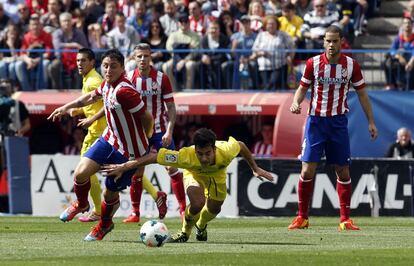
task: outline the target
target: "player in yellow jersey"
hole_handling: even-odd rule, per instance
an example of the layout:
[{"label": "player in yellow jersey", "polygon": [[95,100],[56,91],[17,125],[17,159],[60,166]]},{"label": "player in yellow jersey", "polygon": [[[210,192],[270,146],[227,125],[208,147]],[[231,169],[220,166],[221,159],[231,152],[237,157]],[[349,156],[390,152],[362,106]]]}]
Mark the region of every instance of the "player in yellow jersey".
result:
[{"label": "player in yellow jersey", "polygon": [[190,202],[186,209],[181,232],[171,238],[171,242],[184,242],[188,241],[193,226],[196,226],[196,239],[200,241],[207,241],[207,223],[216,217],[220,211],[227,194],[226,177],[227,167],[235,157],[239,154],[247,161],[255,176],[262,180],[262,177],[271,181],[274,179],[270,173],[258,167],[252,155],[246,145],[242,142],[230,137],[228,141],[216,141],[216,136],[214,132],[205,128],[196,131],[193,138],[194,146],[182,148],[178,151],[162,148],[156,153],[152,153],[144,156],[139,159],[116,165],[106,165],[101,169],[111,176],[115,176],[115,180],[121,176],[123,172],[136,167],[154,163],[184,169],[184,185]]},{"label": "player in yellow jersey", "polygon": [[[88,132],[84,139],[81,151],[81,157],[90,148],[97,138],[101,136],[106,126],[106,120],[103,114],[103,102],[100,100],[93,104],[80,108],[74,108],[69,111],[69,113],[72,117],[84,114],[85,118],[79,120],[78,126],[88,129]],[[101,84],[103,80],[100,74],[95,69],[95,54],[90,48],[83,48],[78,51],[76,59],[79,74],[83,77],[82,94],[86,94],[98,88]],[[101,212],[101,194],[102,192],[100,184],[96,175],[90,177],[91,185],[90,194],[94,204],[94,209],[85,216],[80,216],[78,219],[82,222],[91,222],[99,220]]]}]

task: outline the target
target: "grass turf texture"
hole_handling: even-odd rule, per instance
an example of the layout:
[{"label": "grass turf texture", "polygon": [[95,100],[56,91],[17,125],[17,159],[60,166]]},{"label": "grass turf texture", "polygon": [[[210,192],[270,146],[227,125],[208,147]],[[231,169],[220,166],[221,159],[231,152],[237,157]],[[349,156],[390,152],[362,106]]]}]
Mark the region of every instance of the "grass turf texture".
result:
[{"label": "grass turf texture", "polygon": [[[359,217],[355,219],[356,224],[361,227],[361,231],[337,232],[338,218],[310,217],[311,229],[288,232],[287,227],[293,217],[268,218],[215,219],[208,226],[208,242],[198,242],[195,238],[195,229],[188,243],[168,243],[160,248],[147,248],[138,239],[140,226],[148,219],[143,219],[140,224],[122,224],[121,219],[115,219],[115,229],[101,241],[92,243],[83,241],[93,224],[80,223],[76,220],[65,224],[56,218],[5,216],[0,218],[0,265],[168,265],[321,265],[414,265],[414,218],[375,218]],[[171,233],[176,233],[181,227],[178,218],[164,220]]]}]

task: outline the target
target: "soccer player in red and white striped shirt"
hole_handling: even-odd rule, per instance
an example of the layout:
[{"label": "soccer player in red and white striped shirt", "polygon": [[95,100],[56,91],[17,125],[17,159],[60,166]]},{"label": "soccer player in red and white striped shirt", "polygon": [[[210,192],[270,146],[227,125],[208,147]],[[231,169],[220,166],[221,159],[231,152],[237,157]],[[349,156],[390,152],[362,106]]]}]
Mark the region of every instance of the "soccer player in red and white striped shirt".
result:
[{"label": "soccer player in red and white striped shirt", "polygon": [[359,64],[351,58],[340,53],[340,48],[343,35],[341,29],[336,26],[329,26],[326,31],[324,38],[325,53],[308,59],[299,87],[296,91],[290,111],[297,114],[301,112],[301,103],[304,99],[307,89],[311,89],[310,106],[307,119],[301,155],[302,165],[301,176],[299,180],[298,197],[298,215],[289,226],[289,230],[308,228],[309,224],[308,215],[308,208],[313,190],[313,181],[318,163],[325,152],[327,162],[334,165],[337,178],[337,189],[340,206],[340,222],[338,230],[359,230],[350,218],[350,205],[352,189],[349,170],[350,156],[350,148],[346,115],[348,111],[347,96],[351,84],[355,88],[359,101],[368,120],[368,130],[372,140],[376,138],[378,133],[376,128],[369,98],[365,88],[365,84]]},{"label": "soccer player in red and white striped shirt", "polygon": [[[128,77],[142,97],[147,111],[151,112],[154,119],[154,134],[149,140],[149,144],[158,151],[161,147],[175,150],[175,144],[172,136],[176,118],[176,111],[171,83],[170,82],[168,76],[150,65],[151,59],[151,49],[149,45],[145,43],[141,43],[136,46],[134,50],[134,55],[137,65],[136,69],[128,73]],[[185,213],[186,201],[182,174],[177,168],[171,167],[166,167],[171,179],[172,185],[172,189],[178,201],[181,215]],[[142,191],[142,183],[137,180],[133,179],[131,186],[131,200],[133,208],[133,213],[124,221],[127,222],[139,221],[140,198]],[[144,188],[151,194],[155,194],[149,191],[150,187],[144,183]]]},{"label": "soccer player in red and white striped shirt", "polygon": [[[139,158],[148,152],[148,141],[147,136],[152,136],[153,126],[152,114],[145,111],[145,105],[139,94],[125,75],[124,66],[124,56],[117,49],[107,51],[103,54],[102,66],[105,81],[96,90],[81,96],[77,99],[56,109],[48,118],[54,121],[64,115],[71,108],[79,108],[93,103],[102,98],[104,104],[107,127],[101,136],[84,155],[75,170],[74,177],[74,189],[77,199],[60,215],[60,219],[65,222],[71,220],[79,213],[89,210],[88,194],[90,187],[90,176],[96,173],[105,164],[126,162],[130,159]],[[144,171],[143,167],[127,172],[119,178],[108,176],[105,181],[106,188],[102,204],[100,221],[85,238],[86,241],[102,240],[104,236],[112,230],[114,226],[112,218],[119,206],[119,192],[131,184],[131,175],[142,176]]]}]

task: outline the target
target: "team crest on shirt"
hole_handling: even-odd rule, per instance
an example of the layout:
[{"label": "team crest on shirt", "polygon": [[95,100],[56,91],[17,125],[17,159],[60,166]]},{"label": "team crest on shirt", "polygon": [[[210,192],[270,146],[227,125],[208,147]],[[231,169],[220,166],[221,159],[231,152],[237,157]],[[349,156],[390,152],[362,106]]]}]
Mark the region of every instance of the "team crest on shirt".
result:
[{"label": "team crest on shirt", "polygon": [[165,157],[165,161],[169,163],[177,163],[178,159],[176,155],[174,154],[166,154]]}]

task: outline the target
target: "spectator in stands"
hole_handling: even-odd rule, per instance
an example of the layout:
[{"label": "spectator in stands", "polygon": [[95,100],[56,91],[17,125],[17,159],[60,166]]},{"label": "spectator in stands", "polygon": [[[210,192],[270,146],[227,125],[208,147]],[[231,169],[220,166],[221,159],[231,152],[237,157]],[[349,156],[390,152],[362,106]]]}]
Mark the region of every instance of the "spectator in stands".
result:
[{"label": "spectator in stands", "polygon": [[400,89],[412,90],[414,85],[414,34],[412,31],[413,27],[411,17],[404,17],[402,25],[404,31],[395,38],[391,46],[391,51],[386,55],[386,59],[384,63],[384,67],[386,78],[387,83],[386,88],[387,90]]},{"label": "spectator in stands", "polygon": [[271,15],[279,17],[282,15],[282,5],[284,1],[285,0],[271,0],[264,2],[264,5],[265,15]]},{"label": "spectator in stands", "polygon": [[41,17],[41,22],[43,26],[45,31],[49,33],[53,33],[54,31],[60,27],[59,21],[60,9],[60,2],[57,0],[48,0],[47,9],[47,13],[43,14]]},{"label": "spectator in stands", "polygon": [[164,31],[167,36],[168,36],[173,32],[178,31],[179,28],[178,23],[176,16],[176,9],[177,11],[175,4],[173,0],[166,0],[168,1],[164,1],[164,15],[160,17],[160,21]]},{"label": "spectator in stands", "polygon": [[395,143],[391,144],[386,153],[385,157],[391,158],[404,159],[413,159],[414,157],[414,143],[412,139],[412,134],[410,130],[407,128],[403,127],[397,130],[397,139]]},{"label": "spectator in stands", "polygon": [[357,37],[364,33],[364,20],[365,20],[368,9],[368,1],[366,0],[346,0],[345,3],[348,4],[352,12],[353,21],[354,35]]},{"label": "spectator in stands", "polygon": [[263,26],[263,21],[265,17],[265,13],[263,3],[259,0],[253,0],[249,5],[248,15],[250,16],[251,22],[251,29],[256,32],[258,32],[262,30]]},{"label": "spectator in stands", "polygon": [[117,11],[116,2],[115,0],[106,0],[105,3],[105,12],[98,20],[98,24],[100,24],[102,28],[104,33],[107,33],[113,29],[115,25],[115,16]]},{"label": "spectator in stands", "polygon": [[411,19],[414,19],[414,0],[411,0],[408,5],[406,10],[404,11],[403,16],[404,17],[411,17]]},{"label": "spectator in stands", "polygon": [[140,42],[140,37],[139,35],[132,26],[126,24],[126,18],[123,12],[117,12],[115,19],[115,28],[111,30],[108,34],[108,46],[111,50],[117,48],[123,54],[126,59],[126,70],[128,71],[136,68],[135,62],[132,51],[134,46]]},{"label": "spectator in stands", "polygon": [[288,67],[293,67],[293,62],[294,52],[287,52],[275,51],[278,49],[294,49],[295,47],[292,38],[286,33],[279,30],[279,22],[276,16],[267,16],[264,21],[264,26],[265,30],[259,33],[253,45],[253,54],[252,59],[257,59],[260,77],[261,88],[266,90],[287,89],[287,81]]},{"label": "spectator in stands", "polygon": [[230,9],[229,9],[235,19],[240,19],[243,15],[247,15],[248,14],[249,6],[249,1],[245,0],[238,0],[234,1],[230,1]]},{"label": "spectator in stands", "polygon": [[2,37],[4,31],[11,20],[9,16],[5,13],[4,8],[2,3],[0,1],[0,37]]},{"label": "spectator in stands", "polygon": [[147,38],[150,27],[150,24],[152,19],[150,15],[146,14],[146,9],[145,2],[142,0],[137,0],[135,3],[135,15],[132,16],[127,19],[127,24],[133,26],[140,36],[141,39]]},{"label": "spectator in stands", "polygon": [[203,127],[199,124],[194,122],[189,122],[184,126],[183,135],[180,139],[180,141],[178,145],[178,149],[180,149],[184,147],[188,147],[194,144],[193,141],[193,136],[196,131]]},{"label": "spectator in stands", "polygon": [[279,31],[283,31],[289,34],[289,35],[293,40],[297,47],[299,41],[301,38],[301,27],[303,23],[303,19],[300,17],[296,15],[296,9],[294,5],[290,2],[286,2],[282,4],[282,16],[277,19],[279,19],[280,27]]},{"label": "spectator in stands", "polygon": [[126,18],[130,17],[134,15],[135,15],[135,8],[134,6],[135,0],[119,0],[117,1],[118,5],[118,11],[122,12]]},{"label": "spectator in stands", "polygon": [[295,5],[296,9],[296,13],[299,17],[304,18],[305,14],[311,11],[312,11],[312,7],[311,0],[291,0],[291,3]]},{"label": "spectator in stands", "polygon": [[82,10],[78,8],[73,11],[73,27],[77,29],[85,34],[85,37],[88,33],[88,26],[86,23],[86,14],[85,10]]},{"label": "spectator in stands", "polygon": [[87,38],[83,32],[73,27],[72,22],[72,14],[65,12],[60,15],[59,19],[61,27],[53,33],[53,44],[56,50],[61,50],[56,54],[57,58],[50,65],[48,69],[48,75],[51,81],[51,89],[81,89],[81,78],[76,70],[76,51],[81,48],[88,47]]},{"label": "spectator in stands", "polygon": [[[185,89],[190,89],[194,88],[194,84],[195,72],[198,65],[196,60],[200,56],[195,52],[177,52],[172,54],[172,58],[163,65],[163,72],[167,74],[173,86],[174,91],[179,91],[181,88],[178,87],[174,74],[181,71],[185,68]],[[196,49],[200,48],[200,37],[197,33],[193,32],[190,28],[188,14],[184,13],[181,13],[178,18],[180,30],[179,31],[171,33],[167,40],[166,46],[167,50],[171,51],[174,49]]]},{"label": "spectator in stands", "polygon": [[207,31],[210,20],[209,16],[203,15],[201,11],[201,7],[199,3],[196,1],[192,2],[190,2],[188,7],[190,16],[189,18],[190,28],[193,32],[195,32],[201,36],[203,36],[206,32]]},{"label": "spectator in stands", "polygon": [[304,18],[304,22],[302,26],[301,31],[302,36],[305,40],[306,44],[306,48],[311,49],[323,49],[323,38],[326,30],[329,26],[333,25],[340,26],[339,21],[339,16],[338,12],[334,11],[329,11],[327,8],[327,0],[315,0],[313,3],[314,10],[309,12],[305,14]]},{"label": "spectator in stands", "polygon": [[223,11],[218,18],[218,22],[220,27],[220,33],[226,35],[229,39],[236,32],[240,31],[240,21],[233,18],[231,12],[229,11]]},{"label": "spectator in stands", "polygon": [[252,152],[255,157],[272,157],[273,139],[273,125],[269,123],[265,123],[262,127],[260,134],[261,135],[261,139],[255,143],[253,147]]},{"label": "spectator in stands", "polygon": [[85,138],[85,133],[83,129],[79,127],[75,127],[71,135],[72,138],[69,144],[64,147],[64,154],[69,155],[79,155],[81,151],[84,138]]},{"label": "spectator in stands", "polygon": [[149,33],[148,38],[144,39],[142,42],[149,44],[151,49],[151,57],[152,65],[158,70],[162,71],[162,65],[170,59],[170,55],[166,52],[158,51],[156,50],[165,50],[166,48],[167,37],[164,32],[161,24],[158,19],[154,19],[151,23],[150,29]]},{"label": "spectator in stands", "polygon": [[[225,82],[225,88],[242,89],[258,89],[258,82],[257,62],[252,56],[252,51],[253,45],[257,36],[257,33],[252,31],[250,27],[250,18],[247,14],[240,18],[241,24],[240,32],[237,32],[231,36],[231,48],[233,52],[233,59],[236,61],[225,61],[223,74],[227,72]],[[241,81],[245,82],[247,86],[244,86]],[[235,52],[236,49],[241,51]]]},{"label": "spectator in stands", "polygon": [[[108,43],[107,37],[100,23],[93,23],[95,24],[90,24],[88,27],[88,34],[89,48],[96,50],[97,49],[107,49],[108,47],[107,43]],[[103,52],[96,52],[98,59],[102,53]]]},{"label": "spectator in stands", "polygon": [[21,60],[19,53],[15,50],[20,49],[22,44],[22,40],[21,35],[17,26],[13,24],[9,24],[6,29],[4,37],[0,41],[0,49],[6,49],[10,50],[0,53],[0,79],[9,79],[17,83],[16,66],[17,60]]},{"label": "spectator in stands", "polygon": [[41,16],[46,13],[47,13],[48,0],[26,0],[30,13],[31,14],[37,14],[40,16]]},{"label": "spectator in stands", "polygon": [[24,2],[19,4],[18,5],[18,18],[16,24],[18,25],[20,32],[25,33],[28,31],[28,27],[30,19],[30,13],[29,9],[25,3]]},{"label": "spectator in stands", "polygon": [[[40,18],[38,14],[33,14],[30,19],[29,26],[29,31],[24,35],[21,48],[24,50],[29,49],[29,51],[21,51],[22,60],[18,60],[16,64],[16,74],[22,90],[27,91],[42,89],[48,88],[48,79],[46,71],[45,71],[49,65],[53,55],[50,50],[54,49],[52,41],[52,36],[48,33],[44,31],[40,23]],[[32,49],[45,49],[45,52],[34,51],[30,51]]]},{"label": "spectator in stands", "polygon": [[220,51],[214,52],[212,51],[223,49],[229,49],[230,43],[230,39],[225,35],[220,32],[219,27],[219,23],[216,21],[211,21],[208,27],[208,31],[206,35],[202,37],[201,42],[201,49],[211,50],[212,52],[203,52],[201,60],[202,64],[201,71],[202,71],[201,76],[202,88],[207,89],[220,89],[224,88],[222,80],[230,73],[225,73],[222,68],[223,63],[231,57],[228,54]]},{"label": "spectator in stands", "polygon": [[96,23],[101,16],[105,13],[105,11],[104,7],[94,0],[85,0],[84,3],[83,11],[85,12],[85,24],[88,25],[94,23]]},{"label": "spectator in stands", "polygon": [[17,23],[17,22],[19,19],[19,4],[21,4],[25,3],[25,0],[1,0],[2,5],[5,13],[10,18],[13,23]]},{"label": "spectator in stands", "polygon": [[[72,13],[75,9],[80,8],[80,2],[82,1],[76,0],[61,0],[62,6],[61,12],[63,13],[66,12]],[[101,6],[99,2],[101,1],[96,0],[97,4],[100,6]],[[103,2],[102,0],[101,2]]]}]

